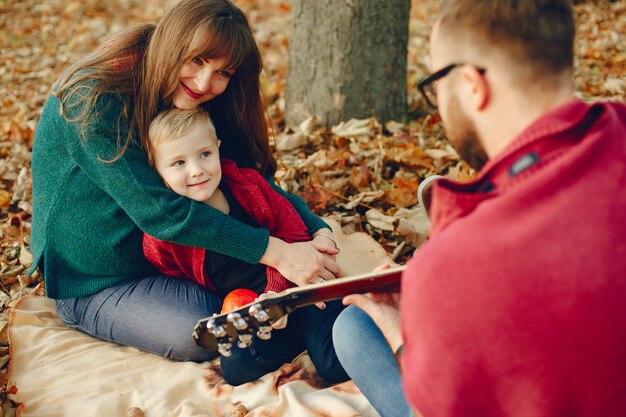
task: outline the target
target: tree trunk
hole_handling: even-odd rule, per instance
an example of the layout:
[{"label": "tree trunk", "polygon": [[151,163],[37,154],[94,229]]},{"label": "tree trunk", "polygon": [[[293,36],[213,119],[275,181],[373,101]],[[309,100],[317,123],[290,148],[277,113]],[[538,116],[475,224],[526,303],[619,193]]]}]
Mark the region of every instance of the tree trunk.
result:
[{"label": "tree trunk", "polygon": [[287,125],[294,126],[313,114],[329,127],[349,118],[366,118],[372,116],[381,121],[394,120],[405,121],[407,104],[406,91],[407,53],[410,0],[292,0],[292,31],[289,44],[289,62],[285,96]]}]

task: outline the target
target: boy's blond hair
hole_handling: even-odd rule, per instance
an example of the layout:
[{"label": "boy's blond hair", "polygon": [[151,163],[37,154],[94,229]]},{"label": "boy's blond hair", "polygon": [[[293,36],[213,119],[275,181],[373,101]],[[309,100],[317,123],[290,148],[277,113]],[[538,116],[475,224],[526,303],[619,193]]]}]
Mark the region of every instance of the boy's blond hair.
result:
[{"label": "boy's blond hair", "polygon": [[148,159],[151,166],[154,167],[154,150],[159,144],[175,140],[187,134],[195,127],[199,125],[205,127],[207,135],[217,141],[217,134],[212,120],[207,112],[198,107],[193,109],[181,109],[175,108],[164,111],[158,114],[156,118],[150,123],[148,134]]}]

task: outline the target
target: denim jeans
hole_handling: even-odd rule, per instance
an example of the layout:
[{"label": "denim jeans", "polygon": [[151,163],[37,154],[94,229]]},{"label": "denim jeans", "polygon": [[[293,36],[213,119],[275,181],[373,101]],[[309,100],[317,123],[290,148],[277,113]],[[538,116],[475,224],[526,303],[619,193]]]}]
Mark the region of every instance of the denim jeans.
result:
[{"label": "denim jeans", "polygon": [[328,382],[333,383],[345,381],[349,379],[338,359],[332,342],[332,330],[334,322],[344,308],[340,301],[326,302],[326,309],[321,310],[315,306],[309,306],[297,309],[289,315],[287,328],[280,330],[273,330],[271,339],[266,341],[255,337],[252,346],[242,349],[233,344],[232,356],[221,358],[221,366],[225,380],[232,385],[238,385],[258,378],[268,372],[276,370],[283,364],[289,362],[304,350],[308,350],[309,355],[319,375]]},{"label": "denim jeans", "polygon": [[404,395],[400,372],[393,353],[380,330],[369,316],[360,309],[354,306],[349,306],[338,316],[333,329],[333,338],[336,351],[341,363],[348,374],[382,417],[411,417],[412,413]]},{"label": "denim jeans", "polygon": [[[130,346],[176,360],[201,362],[213,359],[218,353],[211,353],[196,345],[192,338],[193,329],[198,320],[221,310],[222,298],[192,281],[163,275],[157,275],[136,280],[129,280],[89,296],[56,301],[56,310],[61,320],[69,327],[74,328],[100,339]],[[273,330],[270,341],[263,341],[256,338],[249,349],[233,348],[233,356],[221,360],[225,380],[235,386],[258,378],[268,372],[274,371],[306,349],[321,376],[332,383],[349,379],[337,358],[332,341],[332,329],[334,321],[344,307],[338,301],[327,303],[327,308],[323,311],[314,306],[304,307],[291,312],[286,330]]]},{"label": "denim jeans", "polygon": [[126,281],[89,296],[71,299],[57,300],[56,310],[62,321],[68,326],[100,339],[130,346],[176,360],[202,362],[211,359],[217,355],[197,346],[192,338],[193,329],[198,320],[221,310],[222,299],[217,295],[189,280],[160,275],[156,275],[140,279]]}]

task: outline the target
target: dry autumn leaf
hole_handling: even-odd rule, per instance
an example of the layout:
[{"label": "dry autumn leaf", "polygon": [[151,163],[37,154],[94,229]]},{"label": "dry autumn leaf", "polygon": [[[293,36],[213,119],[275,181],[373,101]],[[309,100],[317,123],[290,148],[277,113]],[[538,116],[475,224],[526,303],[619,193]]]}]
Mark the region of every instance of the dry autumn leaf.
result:
[{"label": "dry autumn leaf", "polygon": [[366,212],[366,216],[368,223],[377,229],[389,231],[393,231],[395,228],[396,218],[387,215],[375,209],[371,209]]},{"label": "dry autumn leaf", "polygon": [[415,205],[418,201],[417,194],[417,190],[419,186],[419,182],[417,176],[406,173],[401,174],[396,174],[392,181],[392,186],[387,193],[387,198],[389,202],[398,207],[407,207]]},{"label": "dry autumn leaf", "polygon": [[330,129],[332,133],[337,136],[349,137],[364,136],[372,136],[372,130],[371,126],[373,121],[370,119],[351,119],[346,122],[342,122],[335,126]]}]

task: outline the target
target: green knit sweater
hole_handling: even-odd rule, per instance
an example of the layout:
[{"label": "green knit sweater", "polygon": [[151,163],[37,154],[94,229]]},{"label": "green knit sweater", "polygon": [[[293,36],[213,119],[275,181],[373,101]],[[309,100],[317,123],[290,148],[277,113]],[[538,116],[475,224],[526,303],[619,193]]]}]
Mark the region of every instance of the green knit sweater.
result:
[{"label": "green knit sweater", "polygon": [[[204,248],[256,264],[267,248],[270,233],[265,229],[250,227],[206,205],[178,195],[166,188],[158,175],[148,164],[146,155],[139,147],[131,146],[121,159],[113,163],[102,162],[117,154],[117,129],[121,105],[118,97],[106,96],[98,105],[98,120],[85,133],[86,140],[82,140],[77,126],[66,121],[59,111],[59,99],[49,96],[36,131],[32,156],[33,208],[31,248],[34,258],[33,269],[38,266],[43,272],[47,295],[55,300],[89,295],[128,279],[144,277],[159,272],[143,257],[142,244],[143,232],[162,240]],[[273,179],[268,179],[275,189],[288,198],[312,233],[328,225],[312,213],[298,196],[287,194],[276,185]],[[70,114],[81,111],[76,107]],[[127,134],[122,128],[121,138]]]}]

